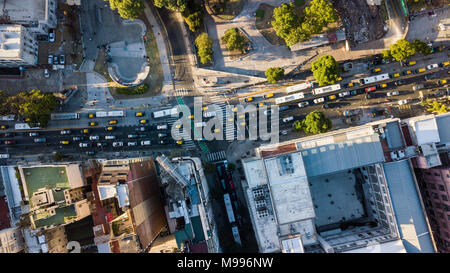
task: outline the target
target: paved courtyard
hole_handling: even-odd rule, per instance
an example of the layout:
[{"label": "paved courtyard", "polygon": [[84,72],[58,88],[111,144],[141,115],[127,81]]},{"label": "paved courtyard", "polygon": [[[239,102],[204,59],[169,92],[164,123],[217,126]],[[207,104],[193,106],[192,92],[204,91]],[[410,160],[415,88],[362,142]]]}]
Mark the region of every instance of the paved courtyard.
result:
[{"label": "paved courtyard", "polygon": [[[434,17],[431,16],[426,12],[414,17],[411,21],[408,33],[405,39],[410,40],[419,39],[423,41],[427,41],[440,42],[448,41],[450,33],[450,5],[436,11],[436,16]],[[441,30],[439,27],[439,23],[445,26],[445,30]]]}]

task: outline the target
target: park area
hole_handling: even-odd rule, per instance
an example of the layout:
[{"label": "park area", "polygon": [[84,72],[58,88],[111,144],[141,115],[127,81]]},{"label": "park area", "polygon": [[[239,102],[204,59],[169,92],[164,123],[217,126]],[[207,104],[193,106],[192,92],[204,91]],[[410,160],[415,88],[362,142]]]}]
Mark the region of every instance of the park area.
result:
[{"label": "park area", "polygon": [[244,0],[207,0],[206,3],[207,4],[207,8],[209,8],[211,14],[225,20],[230,20],[237,16],[242,10],[243,7],[246,1]]}]

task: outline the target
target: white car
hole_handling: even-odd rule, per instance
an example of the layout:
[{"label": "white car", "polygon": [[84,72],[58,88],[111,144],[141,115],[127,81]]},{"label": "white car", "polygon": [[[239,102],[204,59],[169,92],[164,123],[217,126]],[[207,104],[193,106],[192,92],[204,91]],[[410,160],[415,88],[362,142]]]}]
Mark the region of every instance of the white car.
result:
[{"label": "white car", "polygon": [[298,103],[298,107],[300,108],[305,107],[309,105],[309,102],[305,101],[306,102],[302,102]]},{"label": "white car", "polygon": [[88,143],[79,143],[79,147],[86,148],[90,146]]},{"label": "white car", "polygon": [[159,124],[161,125],[157,125],[157,130],[166,130],[168,128],[167,124]]},{"label": "white car", "polygon": [[63,130],[59,133],[62,135],[64,135],[71,134],[71,130]]},{"label": "white car", "polygon": [[198,122],[193,125],[197,128],[206,126],[206,122]]},{"label": "white car", "polygon": [[403,105],[408,103],[409,102],[408,99],[403,99],[405,100],[399,100],[398,103],[399,105]]},{"label": "white car", "polygon": [[113,147],[119,147],[123,146],[123,142],[113,142],[112,146],[113,144]]},{"label": "white car", "polygon": [[395,91],[391,92],[388,92],[387,95],[388,97],[392,96],[396,96],[399,95],[399,91]]},{"label": "white car", "polygon": [[105,140],[114,140],[116,137],[113,135],[109,135],[111,136],[105,136]]},{"label": "white car", "polygon": [[151,141],[149,140],[145,140],[141,141],[141,145],[143,146],[152,144],[151,143]]},{"label": "white car", "polygon": [[351,95],[350,94],[350,92],[348,91],[343,92],[339,93],[339,97],[343,97]]},{"label": "white car", "polygon": [[281,132],[282,135],[287,135],[288,133],[288,131],[286,130],[284,130],[282,131]]},{"label": "white car", "polygon": [[49,78],[50,76],[48,69],[44,69],[44,76],[45,78]]},{"label": "white car", "polygon": [[438,68],[438,64],[431,64],[427,66],[427,69],[430,70],[437,68]]},{"label": "white car", "polygon": [[50,30],[48,35],[49,41],[50,42],[54,42],[55,40],[55,34],[54,30]]},{"label": "white car", "polygon": [[89,139],[92,140],[99,140],[99,136],[90,136]]},{"label": "white car", "polygon": [[137,146],[137,142],[128,142],[127,145],[130,146]]},{"label": "white car", "polygon": [[217,115],[215,111],[212,111],[208,112],[204,112],[203,116],[206,118],[213,117],[215,117]]},{"label": "white car", "polygon": [[292,116],[288,116],[290,117],[286,117],[281,120],[286,123],[287,122],[291,121],[295,118]]},{"label": "white car", "polygon": [[49,55],[48,58],[48,64],[53,64],[53,55]]},{"label": "white car", "polygon": [[314,99],[314,103],[316,104],[321,103],[325,101],[324,97],[320,98]]}]

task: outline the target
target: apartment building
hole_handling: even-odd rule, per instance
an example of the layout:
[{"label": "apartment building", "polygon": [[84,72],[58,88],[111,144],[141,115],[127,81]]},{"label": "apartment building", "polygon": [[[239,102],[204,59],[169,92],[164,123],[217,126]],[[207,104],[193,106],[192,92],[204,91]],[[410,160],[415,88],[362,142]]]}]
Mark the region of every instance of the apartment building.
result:
[{"label": "apartment building", "polygon": [[38,49],[38,45],[34,35],[25,27],[21,25],[8,25],[4,24],[0,26],[0,67],[7,67],[30,66],[37,64]]}]

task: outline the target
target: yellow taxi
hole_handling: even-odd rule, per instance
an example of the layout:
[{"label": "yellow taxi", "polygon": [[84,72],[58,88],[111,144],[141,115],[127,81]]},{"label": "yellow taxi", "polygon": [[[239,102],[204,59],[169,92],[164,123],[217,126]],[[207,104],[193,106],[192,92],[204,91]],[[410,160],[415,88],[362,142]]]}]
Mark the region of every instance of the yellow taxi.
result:
[{"label": "yellow taxi", "polygon": [[138,112],[134,115],[137,117],[142,117],[144,114],[144,112]]},{"label": "yellow taxi", "polygon": [[30,122],[32,120],[30,118],[26,118],[25,120],[26,122]]},{"label": "yellow taxi", "polygon": [[332,95],[330,96],[329,97],[330,100],[335,100],[336,99],[336,95]]},{"label": "yellow taxi", "polygon": [[265,105],[265,103],[263,102],[261,102],[257,104],[259,105],[257,106],[261,107]]},{"label": "yellow taxi", "polygon": [[86,129],[82,129],[81,132],[85,134],[88,134],[89,133],[89,129],[85,128]]},{"label": "yellow taxi", "polygon": [[183,141],[179,140],[176,142],[178,145],[182,145],[183,143]]},{"label": "yellow taxi", "polygon": [[381,68],[374,68],[373,70],[372,68],[372,73],[376,73],[381,71]]},{"label": "yellow taxi", "polygon": [[181,124],[177,124],[176,126],[175,124],[175,128],[180,129],[181,128]]},{"label": "yellow taxi", "polygon": [[9,127],[6,125],[0,125],[0,129],[6,129]]},{"label": "yellow taxi", "polygon": [[147,122],[147,120],[145,119],[143,119],[141,120],[140,121],[141,124],[146,124]]},{"label": "yellow taxi", "polygon": [[231,117],[227,120],[230,122],[233,122],[234,120],[235,119]]},{"label": "yellow taxi", "polygon": [[237,112],[237,107],[235,107],[233,108],[232,109],[233,112]]},{"label": "yellow taxi", "polygon": [[416,73],[422,73],[426,71],[426,69],[424,68],[420,68],[416,70]]},{"label": "yellow taxi", "polygon": [[208,110],[209,107],[207,106],[205,106],[201,109],[204,111]]},{"label": "yellow taxi", "polygon": [[109,123],[110,125],[117,124],[117,120],[110,120]]},{"label": "yellow taxi", "polygon": [[249,102],[253,101],[253,97],[247,97],[249,98],[245,98],[245,102]]},{"label": "yellow taxi", "polygon": [[400,77],[400,73],[395,73],[394,75],[393,73],[393,78],[395,78]]},{"label": "yellow taxi", "polygon": [[87,116],[90,118],[95,118],[95,114],[93,113],[92,113]]},{"label": "yellow taxi", "polygon": [[69,143],[69,141],[65,140],[61,141],[60,143],[64,145],[68,145]]},{"label": "yellow taxi", "polygon": [[381,84],[380,83],[379,88],[386,88],[387,86],[387,84],[385,83]]},{"label": "yellow taxi", "polygon": [[412,66],[416,64],[418,62],[414,61],[411,61],[407,63],[408,66]]},{"label": "yellow taxi", "polygon": [[342,81],[342,77],[339,77],[337,80],[338,82],[341,81]]},{"label": "yellow taxi", "polygon": [[113,129],[113,127],[112,126],[108,126],[107,128],[106,126],[106,131],[112,131]]},{"label": "yellow taxi", "polygon": [[245,114],[241,114],[239,117],[240,119],[244,119],[245,118]]},{"label": "yellow taxi", "polygon": [[446,67],[446,66],[450,65],[450,61],[445,61],[447,62],[442,62],[442,67]]},{"label": "yellow taxi", "polygon": [[247,124],[244,122],[242,122],[241,125],[244,126]]},{"label": "yellow taxi", "polygon": [[194,119],[194,115],[190,115],[189,118],[190,119]]},{"label": "yellow taxi", "polygon": [[215,133],[219,133],[220,131],[219,127],[218,129],[217,127],[214,131]]},{"label": "yellow taxi", "polygon": [[269,94],[264,95],[264,99],[268,99],[274,96],[274,94],[273,93],[269,93]]},{"label": "yellow taxi", "polygon": [[89,122],[89,126],[96,126],[97,124],[97,122]]},{"label": "yellow taxi", "polygon": [[404,76],[412,74],[412,71],[411,70],[407,70],[401,73],[404,75]]},{"label": "yellow taxi", "polygon": [[438,83],[440,85],[446,85],[447,83],[447,79],[443,79],[445,80],[439,80]]}]

